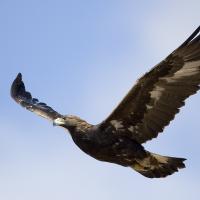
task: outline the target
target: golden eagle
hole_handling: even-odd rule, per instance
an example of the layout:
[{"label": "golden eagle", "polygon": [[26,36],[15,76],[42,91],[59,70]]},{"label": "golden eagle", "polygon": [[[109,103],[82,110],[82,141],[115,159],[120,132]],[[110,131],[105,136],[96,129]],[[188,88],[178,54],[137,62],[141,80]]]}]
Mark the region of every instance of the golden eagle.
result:
[{"label": "golden eagle", "polygon": [[22,106],[31,111],[39,115],[52,121],[54,125],[63,127],[68,130],[77,146],[86,153],[98,160],[114,163],[127,167],[130,167],[146,177],[153,178],[165,177],[172,174],[185,166],[183,162],[185,158],[178,158],[163,156],[146,151],[142,145],[143,143],[156,137],[174,118],[176,114],[183,105],[186,98],[194,94],[198,91],[200,82],[200,27],[198,27],[190,37],[179,47],[167,57],[139,79],[115,110],[101,123],[97,125],[92,125],[83,120],[78,117],[69,115],[64,115],[60,114],[44,103],[35,98],[26,90],[20,73],[18,74],[11,87],[11,95],[14,100]]}]

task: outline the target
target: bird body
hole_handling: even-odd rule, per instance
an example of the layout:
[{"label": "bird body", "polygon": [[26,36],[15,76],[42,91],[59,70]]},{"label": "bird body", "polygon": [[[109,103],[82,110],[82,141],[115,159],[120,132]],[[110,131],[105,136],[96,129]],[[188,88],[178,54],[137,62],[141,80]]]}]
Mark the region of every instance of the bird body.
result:
[{"label": "bird body", "polygon": [[[58,118],[54,121],[54,125],[61,126],[69,130],[73,140],[78,147],[83,151],[98,160],[116,163],[124,166],[128,166],[130,164],[130,160],[128,160],[128,155],[132,156],[132,158],[137,157],[137,151],[139,151],[138,156],[145,152],[142,145],[131,139],[123,135],[120,137],[117,135],[113,135],[111,130],[101,131],[99,125],[90,125],[85,121],[75,116],[69,116],[71,117]],[[68,121],[71,121],[72,119],[76,122],[73,127],[68,125]]]},{"label": "bird body", "polygon": [[69,131],[73,140],[80,149],[97,160],[109,162],[121,165],[126,167],[130,167],[146,177],[153,178],[165,177],[185,167],[184,162],[185,158],[177,158],[158,155],[145,150],[142,144],[158,136],[176,115],[184,104],[185,99],[194,94],[199,90],[200,78],[200,34],[199,36],[200,28],[199,26],[190,37],[179,47],[174,51],[165,59],[140,78],[117,107],[104,121],[97,125],[92,125],[83,120],[78,117],[69,115],[62,115],[53,109],[32,96],[30,92],[26,91],[25,86],[22,80],[22,76],[19,72],[11,87],[11,95],[14,100],[22,106],[31,111],[43,117],[52,121],[54,125],[63,127]]},{"label": "bird body", "polygon": [[[183,161],[186,159],[180,158],[171,158],[153,154],[145,150],[143,146],[133,139],[125,135],[127,134],[122,131],[122,135],[113,135],[115,127],[119,128],[119,124],[113,123],[115,126],[110,127],[106,130],[101,130],[101,124],[97,125],[90,125],[85,121],[75,116],[65,116],[62,118],[58,118],[54,120],[54,125],[61,126],[69,131],[75,144],[84,152],[89,155],[98,160],[117,164],[121,165],[125,167],[131,167],[140,173],[147,177],[153,178],[154,176],[162,177],[166,176],[173,172],[179,170],[176,168],[183,168],[184,166]],[[165,172],[160,173],[160,168],[163,168],[163,165],[165,165]],[[166,160],[171,160],[170,165]],[[161,167],[159,166],[159,162],[161,162]]]}]

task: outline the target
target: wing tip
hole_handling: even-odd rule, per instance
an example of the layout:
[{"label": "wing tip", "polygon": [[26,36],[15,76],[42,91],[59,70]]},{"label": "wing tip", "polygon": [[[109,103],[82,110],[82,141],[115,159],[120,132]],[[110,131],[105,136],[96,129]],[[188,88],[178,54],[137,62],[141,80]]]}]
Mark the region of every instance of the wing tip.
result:
[{"label": "wing tip", "polygon": [[25,91],[23,80],[22,82],[22,74],[20,73],[18,73],[11,86],[11,88],[10,93],[12,98],[16,100],[16,98],[20,89],[24,88]]},{"label": "wing tip", "polygon": [[187,40],[182,43],[179,47],[179,48],[183,47],[187,45],[199,34],[200,30],[200,24],[188,38]]},{"label": "wing tip", "polygon": [[21,82],[22,82],[22,74],[19,72],[13,82],[13,84],[19,83],[18,84]]},{"label": "wing tip", "polygon": [[22,74],[19,72],[16,78],[17,79],[22,80]]}]

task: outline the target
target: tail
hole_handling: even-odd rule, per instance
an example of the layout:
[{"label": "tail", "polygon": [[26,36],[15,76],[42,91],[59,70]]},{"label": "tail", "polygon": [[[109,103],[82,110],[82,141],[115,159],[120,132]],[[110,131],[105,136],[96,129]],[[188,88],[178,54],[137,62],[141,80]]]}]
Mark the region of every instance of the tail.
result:
[{"label": "tail", "polygon": [[130,167],[132,168],[144,176],[150,178],[158,178],[165,177],[174,173],[178,171],[178,169],[185,168],[185,164],[183,162],[187,159],[183,158],[178,158],[163,156],[157,154],[151,153],[147,151],[147,156],[143,159],[137,159],[133,165]]}]

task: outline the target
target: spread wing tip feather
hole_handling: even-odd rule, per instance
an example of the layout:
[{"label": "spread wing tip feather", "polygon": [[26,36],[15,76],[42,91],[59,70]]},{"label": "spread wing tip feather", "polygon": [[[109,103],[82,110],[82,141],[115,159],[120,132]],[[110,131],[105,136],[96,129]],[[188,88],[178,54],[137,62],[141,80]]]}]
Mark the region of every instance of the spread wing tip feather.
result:
[{"label": "spread wing tip feather", "polygon": [[17,76],[17,78],[22,79],[22,74],[19,72]]},{"label": "spread wing tip feather", "polygon": [[20,92],[21,91],[25,91],[25,87],[23,82],[22,79],[22,74],[20,73],[19,72],[12,84],[10,93],[12,98],[17,102],[18,102],[18,98],[17,98]]},{"label": "spread wing tip feather", "polygon": [[200,26],[198,26],[196,30],[191,34],[185,42],[182,43],[184,44],[181,44],[179,48],[183,47],[187,45],[189,43],[197,36],[198,38],[197,34],[198,35],[200,31]]},{"label": "spread wing tip feather", "polygon": [[179,48],[180,48],[185,46],[190,42],[199,34],[200,30],[200,26],[198,26],[194,32],[189,36],[187,40],[182,43]]}]

